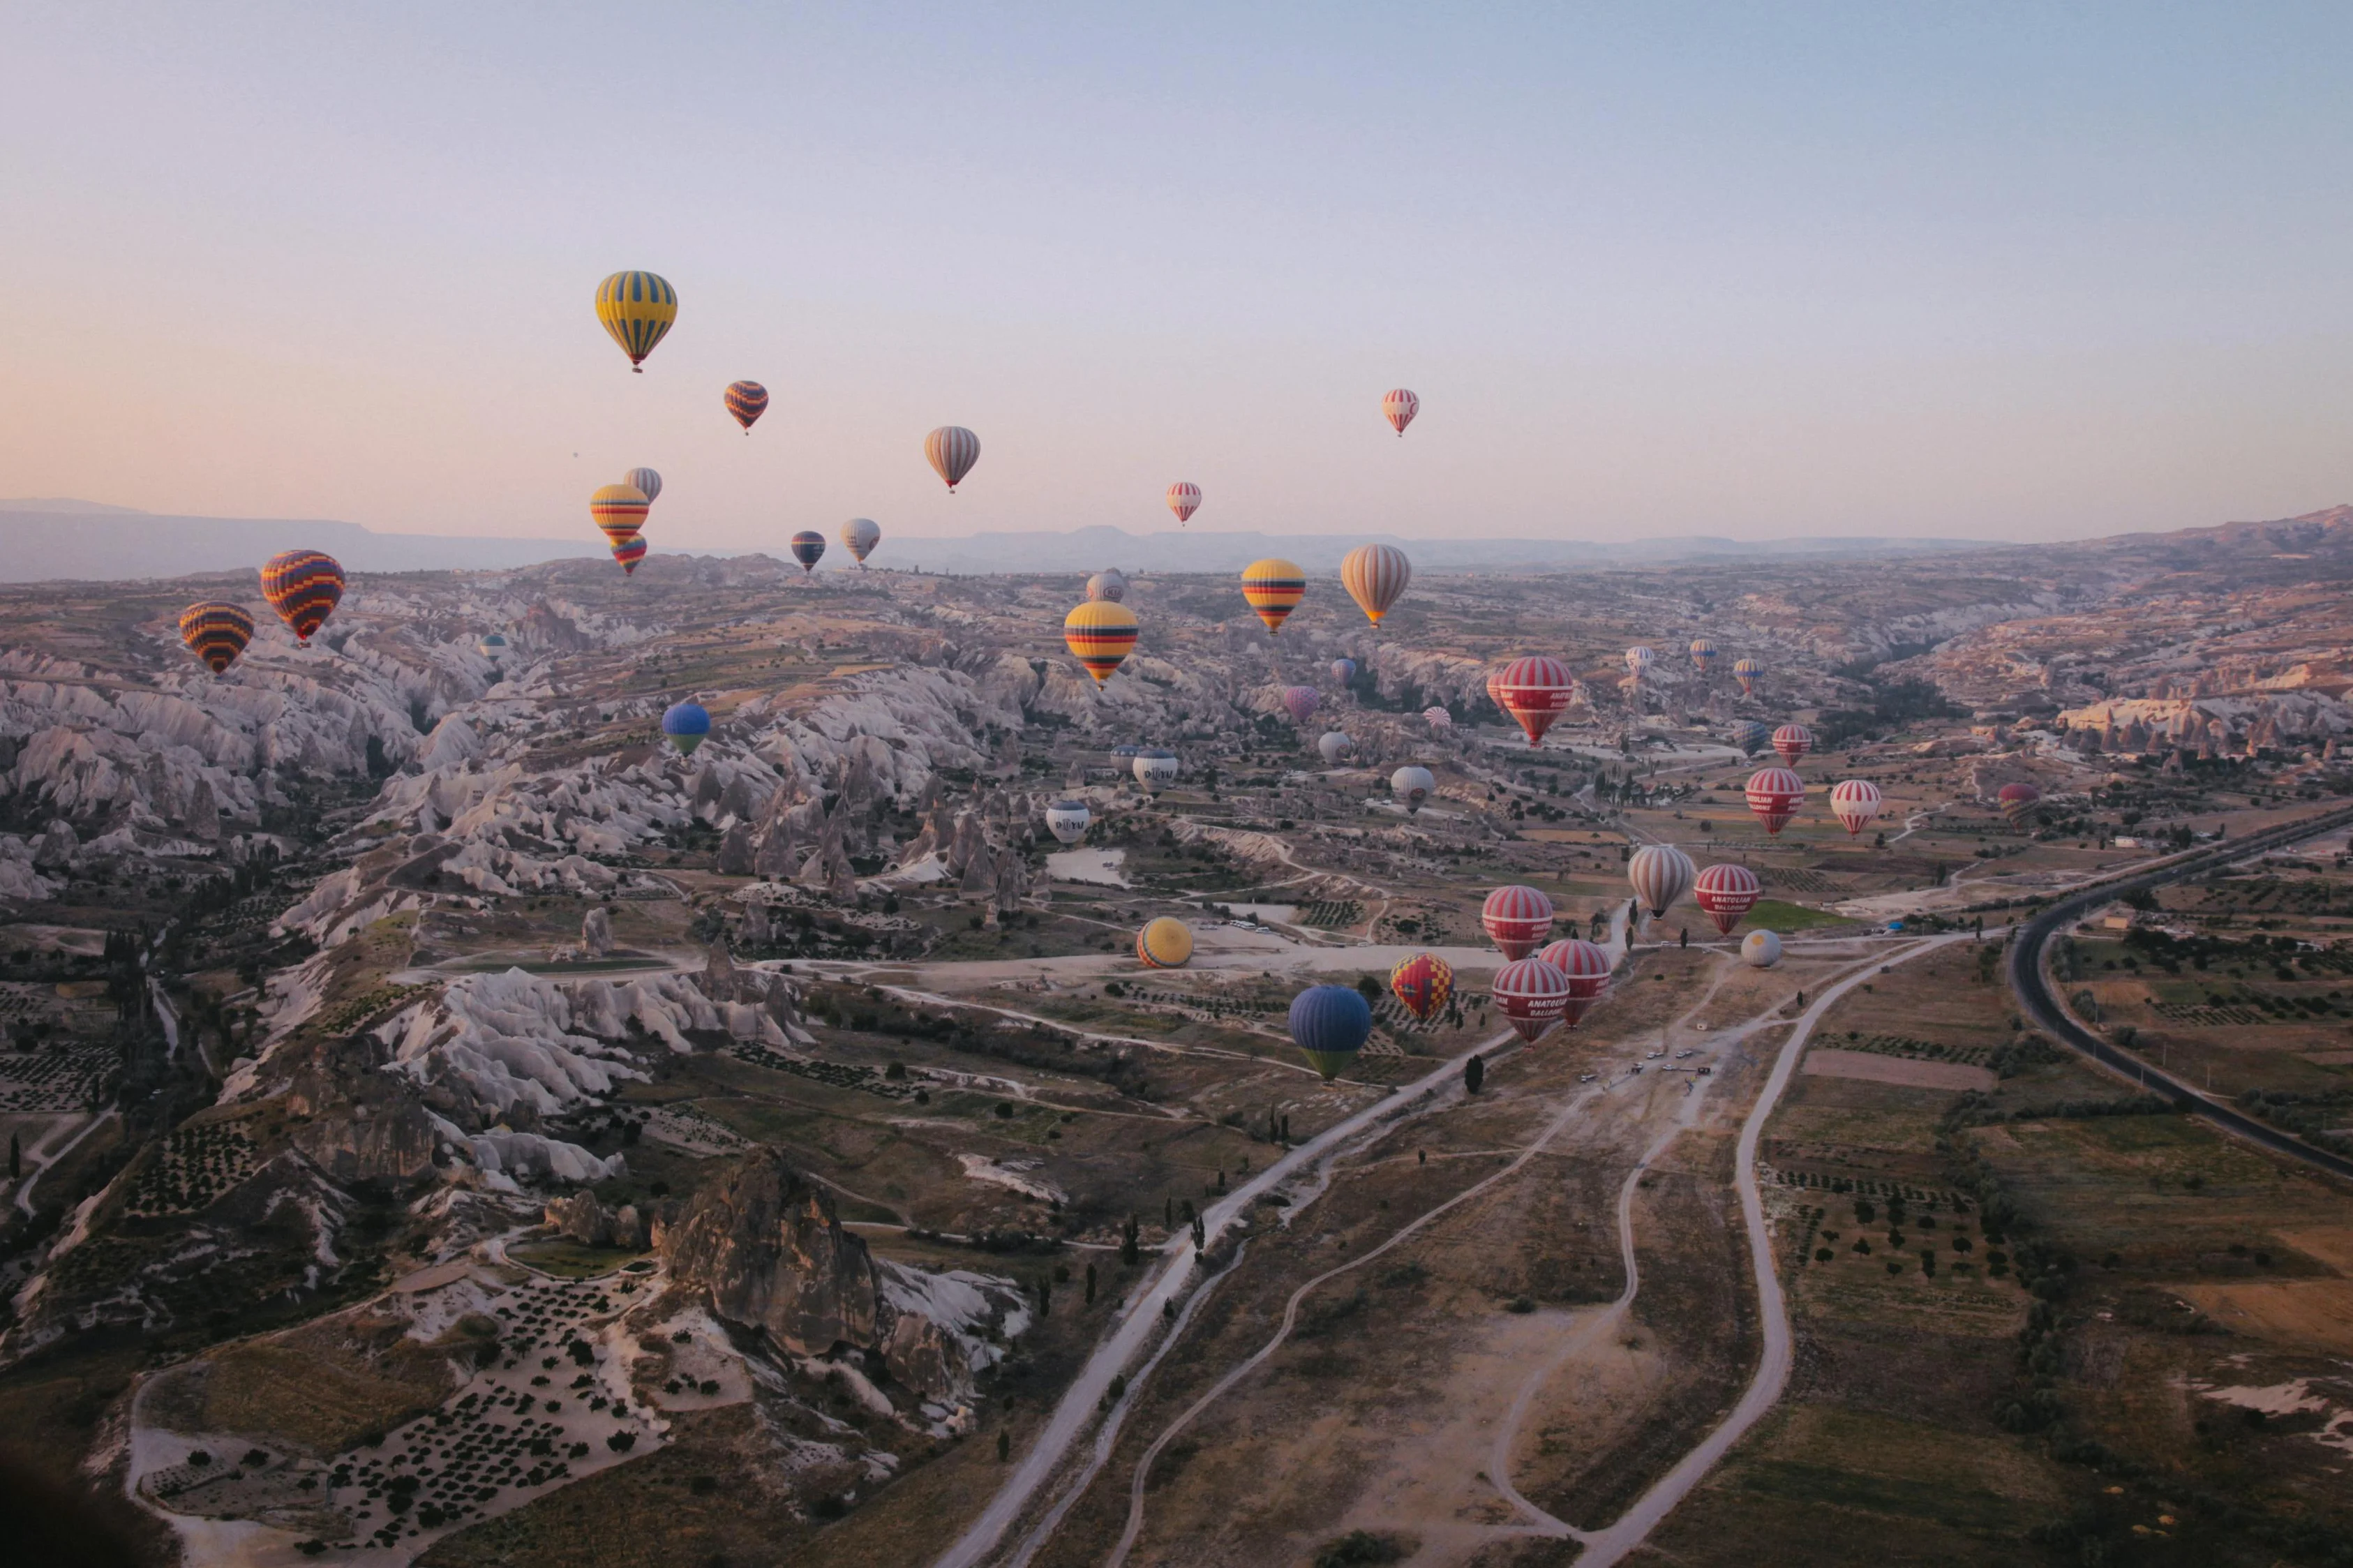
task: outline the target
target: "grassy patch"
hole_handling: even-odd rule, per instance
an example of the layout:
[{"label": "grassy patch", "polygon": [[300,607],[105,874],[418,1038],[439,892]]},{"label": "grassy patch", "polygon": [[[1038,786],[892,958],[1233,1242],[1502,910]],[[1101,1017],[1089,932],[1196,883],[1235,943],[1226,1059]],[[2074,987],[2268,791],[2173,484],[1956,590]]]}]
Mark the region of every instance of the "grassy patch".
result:
[{"label": "grassy patch", "polygon": [[1746,915],[1746,924],[1751,928],[1784,933],[1820,927],[1855,923],[1847,917],[1778,900],[1767,898],[1760,900]]}]

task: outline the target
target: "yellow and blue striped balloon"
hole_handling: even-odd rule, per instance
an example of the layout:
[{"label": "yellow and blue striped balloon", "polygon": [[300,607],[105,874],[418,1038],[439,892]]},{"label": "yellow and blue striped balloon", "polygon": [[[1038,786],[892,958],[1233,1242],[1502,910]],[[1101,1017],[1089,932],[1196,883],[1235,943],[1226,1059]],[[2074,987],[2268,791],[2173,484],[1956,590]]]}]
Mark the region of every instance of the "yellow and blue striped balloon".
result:
[{"label": "yellow and blue striped balloon", "polygon": [[641,363],[670,329],[677,316],[677,294],[667,280],[650,271],[631,270],[614,273],[602,281],[596,291],[597,319],[631,360],[633,370],[641,374]]},{"label": "yellow and blue striped balloon", "polygon": [[1279,558],[1266,558],[1254,563],[1241,574],[1241,589],[1247,603],[1268,627],[1271,634],[1275,634],[1304,596],[1306,583],[1303,569],[1292,562]]}]

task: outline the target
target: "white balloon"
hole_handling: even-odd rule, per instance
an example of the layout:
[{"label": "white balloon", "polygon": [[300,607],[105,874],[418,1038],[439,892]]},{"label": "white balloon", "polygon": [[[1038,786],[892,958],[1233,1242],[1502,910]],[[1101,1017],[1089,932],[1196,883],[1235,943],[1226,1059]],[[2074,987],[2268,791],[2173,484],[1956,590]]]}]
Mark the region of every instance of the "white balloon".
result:
[{"label": "white balloon", "polygon": [[1782,957],[1782,945],[1778,935],[1769,930],[1757,930],[1750,932],[1743,941],[1740,951],[1743,961],[1755,968],[1768,969],[1777,965]]}]

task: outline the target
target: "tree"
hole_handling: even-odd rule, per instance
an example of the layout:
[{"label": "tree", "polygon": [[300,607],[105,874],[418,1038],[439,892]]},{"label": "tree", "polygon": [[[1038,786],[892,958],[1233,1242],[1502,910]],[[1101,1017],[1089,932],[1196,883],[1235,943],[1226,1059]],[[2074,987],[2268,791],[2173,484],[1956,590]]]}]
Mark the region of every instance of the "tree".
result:
[{"label": "tree", "polygon": [[1369,1002],[1377,1002],[1382,993],[1382,988],[1378,981],[1371,974],[1360,975],[1356,989]]},{"label": "tree", "polygon": [[1001,1429],[997,1439],[997,1458],[1000,1464],[1008,1462],[1012,1445],[1008,1432]]},{"label": "tree", "polygon": [[1480,1092],[1485,1074],[1482,1057],[1473,1054],[1466,1059],[1463,1070],[1463,1081],[1467,1092],[1472,1094]]},{"label": "tree", "polygon": [[12,1180],[18,1178],[21,1174],[21,1161],[19,1137],[12,1132],[10,1140],[9,1153],[9,1174]]},{"label": "tree", "polygon": [[1140,1261],[1139,1227],[1135,1217],[1132,1213],[1124,1226],[1120,1255],[1124,1267],[1133,1268]]},{"label": "tree", "polygon": [[1093,1263],[1090,1262],[1086,1267],[1084,1278],[1084,1304],[1092,1306],[1095,1300],[1098,1285],[1097,1270]]}]

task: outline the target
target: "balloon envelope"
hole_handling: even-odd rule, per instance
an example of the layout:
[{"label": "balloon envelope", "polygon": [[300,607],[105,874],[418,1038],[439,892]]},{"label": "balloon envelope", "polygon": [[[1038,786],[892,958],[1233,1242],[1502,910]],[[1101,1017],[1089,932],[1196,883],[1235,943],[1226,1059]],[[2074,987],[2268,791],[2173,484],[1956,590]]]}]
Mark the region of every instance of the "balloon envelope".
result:
[{"label": "balloon envelope", "polygon": [[733,382],[724,390],[723,400],[726,408],[748,434],[752,426],[765,411],[769,403],[769,395],[763,384],[748,380]]},{"label": "balloon envelope", "polygon": [[632,484],[622,483],[603,486],[593,493],[589,504],[592,519],[611,542],[617,542],[637,534],[647,518],[650,503],[646,492]]},{"label": "balloon envelope", "polygon": [[1596,943],[1577,937],[1549,943],[1535,955],[1536,959],[1558,970],[1568,981],[1568,999],[1562,1014],[1563,1021],[1573,1029],[1606,993],[1613,977],[1609,952]]},{"label": "balloon envelope", "polygon": [[1395,388],[1385,394],[1382,402],[1383,416],[1400,437],[1418,413],[1419,401],[1416,394],[1405,388]]},{"label": "balloon envelope", "polygon": [[674,323],[677,312],[677,295],[667,280],[649,271],[628,270],[609,275],[598,287],[596,301],[597,318],[630,359],[633,368],[638,368]]},{"label": "balloon envelope", "polygon": [[709,712],[700,704],[691,701],[682,701],[670,707],[663,714],[660,723],[662,731],[682,755],[691,755],[710,733],[712,721]]},{"label": "balloon envelope", "polygon": [[1320,707],[1320,694],[1314,688],[1307,686],[1292,686],[1284,689],[1282,695],[1282,705],[1296,722],[1304,723]]},{"label": "balloon envelope", "polygon": [[1074,606],[1066,617],[1064,626],[1066,646],[1100,687],[1133,650],[1139,637],[1139,624],[1134,613],[1114,601],[1092,599]]},{"label": "balloon envelope", "polygon": [[823,535],[814,531],[800,531],[791,537],[788,547],[790,553],[804,567],[805,576],[810,574],[826,551],[826,542]]},{"label": "balloon envelope", "polygon": [[1744,940],[1740,951],[1744,962],[1756,968],[1767,969],[1777,965],[1782,955],[1782,943],[1778,934],[1770,931],[1760,930],[1750,932]]},{"label": "balloon envelope", "polygon": [[661,476],[650,468],[641,467],[631,469],[624,477],[623,483],[635,488],[642,493],[649,503],[658,500],[662,486]]},{"label": "balloon envelope", "polygon": [[1704,675],[1709,673],[1719,657],[1717,648],[1711,639],[1704,637],[1694,638],[1689,647],[1689,653],[1696,668]]},{"label": "balloon envelope", "polygon": [[1409,560],[1401,550],[1388,544],[1372,543],[1355,548],[1342,560],[1341,575],[1344,587],[1376,626],[1410,584],[1411,570]]},{"label": "balloon envelope", "polygon": [[1145,749],[1137,752],[1131,764],[1132,771],[1141,785],[1149,793],[1155,793],[1176,780],[1180,771],[1180,761],[1175,752],[1159,749]]},{"label": "balloon envelope", "polygon": [[1998,803],[2006,818],[2013,824],[2021,823],[2035,809],[2041,798],[2040,789],[2031,784],[2014,783],[2003,786],[1998,793]]},{"label": "balloon envelope", "polygon": [[1742,721],[1735,727],[1733,733],[1734,743],[1746,754],[1753,757],[1765,747],[1770,737],[1770,729],[1760,721],[1750,720]]},{"label": "balloon envelope", "polygon": [[1434,954],[1424,952],[1409,956],[1392,969],[1389,978],[1390,990],[1402,1006],[1418,1020],[1426,1023],[1445,1009],[1452,993],[1454,975],[1450,964]]},{"label": "balloon envelope", "polygon": [[1490,680],[1489,693],[1502,710],[1521,724],[1532,748],[1538,747],[1547,728],[1571,705],[1576,684],[1560,660],[1547,656],[1527,656],[1514,660]]},{"label": "balloon envelope", "polygon": [[1761,898],[1761,881],[1747,867],[1733,863],[1718,863],[1700,870],[1694,882],[1694,900],[1721,934],[1728,935]]},{"label": "balloon envelope", "polygon": [[1189,520],[1201,504],[1202,493],[1197,485],[1184,481],[1178,481],[1170,486],[1166,495],[1166,504],[1178,518],[1181,525]]},{"label": "balloon envelope", "polygon": [[1164,916],[1151,921],[1139,931],[1136,942],[1136,956],[1146,967],[1155,969],[1181,967],[1188,962],[1194,951],[1194,941],[1191,931],[1180,920]]},{"label": "balloon envelope", "polygon": [[1493,942],[1508,959],[1518,960],[1535,952],[1549,938],[1555,910],[1547,895],[1525,885],[1508,885],[1493,889],[1482,901],[1482,924]]},{"label": "balloon envelope", "polygon": [[1634,851],[1629,859],[1629,881],[1642,904],[1656,918],[1692,888],[1697,869],[1689,857],[1672,845],[1646,845]]},{"label": "balloon envelope", "polygon": [[315,551],[293,550],[273,556],[261,569],[262,595],[295,634],[298,643],[305,645],[339,603],[346,586],[343,570],[332,557]]},{"label": "balloon envelope", "polygon": [[1794,816],[1802,801],[1805,786],[1798,774],[1786,767],[1767,767],[1752,773],[1744,789],[1747,805],[1767,828],[1768,835],[1777,835]]},{"label": "balloon envelope", "polygon": [[1370,1005],[1355,988],[1325,984],[1308,988],[1293,998],[1289,1010],[1288,1022],[1291,1036],[1311,1065],[1327,1082],[1354,1064],[1372,1029]]},{"label": "balloon envelope", "polygon": [[881,539],[880,526],[870,519],[854,518],[842,524],[841,542],[861,566]]},{"label": "balloon envelope", "polygon": [[1433,731],[1451,730],[1454,721],[1450,710],[1441,706],[1432,705],[1423,710],[1422,717]]},{"label": "balloon envelope", "polygon": [[1802,724],[1788,723],[1778,727],[1772,733],[1772,745],[1786,764],[1792,766],[1812,749],[1813,738],[1810,731]]},{"label": "balloon envelope", "polygon": [[182,613],[177,623],[185,646],[216,676],[223,674],[248,647],[256,626],[251,616],[238,605],[209,600],[192,605]]},{"label": "balloon envelope", "polygon": [[1654,661],[1654,655],[1651,649],[1646,646],[1637,645],[1627,649],[1623,657],[1625,665],[1630,674],[1638,678],[1643,676],[1650,668]]},{"label": "balloon envelope", "polygon": [[648,544],[641,536],[632,535],[625,539],[614,542],[611,547],[612,557],[623,567],[626,575],[631,574],[648,552]]},{"label": "balloon envelope", "polygon": [[971,430],[959,426],[948,426],[936,428],[926,437],[924,446],[926,458],[952,492],[976,464],[980,454],[980,442]]},{"label": "balloon envelope", "polygon": [[1117,569],[1107,569],[1091,575],[1086,585],[1085,598],[1092,601],[1123,602],[1128,589],[1127,580]]},{"label": "balloon envelope", "polygon": [[1303,570],[1293,563],[1279,558],[1265,558],[1252,563],[1241,574],[1241,589],[1246,601],[1272,634],[1276,634],[1303,597],[1306,584]]},{"label": "balloon envelope", "polygon": [[1516,1033],[1532,1044],[1562,1020],[1570,1000],[1569,978],[1559,969],[1537,957],[1524,957],[1501,968],[1491,984],[1491,993]]},{"label": "balloon envelope", "polygon": [[1753,657],[1745,656],[1734,663],[1733,672],[1740,686],[1744,696],[1753,696],[1757,682],[1766,670],[1762,661]]},{"label": "balloon envelope", "polygon": [[1335,765],[1340,759],[1354,750],[1355,741],[1344,731],[1326,731],[1319,739],[1317,744],[1319,753],[1327,766]]},{"label": "balloon envelope", "polygon": [[1389,781],[1393,795],[1406,806],[1409,816],[1416,814],[1436,787],[1435,777],[1429,769],[1415,764],[1398,767],[1392,774]]},{"label": "balloon envelope", "polygon": [[1065,798],[1051,802],[1045,809],[1045,821],[1052,836],[1063,845],[1075,844],[1083,838],[1092,820],[1091,809],[1083,800]]},{"label": "balloon envelope", "polygon": [[1345,686],[1352,680],[1358,668],[1355,660],[1345,657],[1334,659],[1330,668],[1331,673],[1336,684]]},{"label": "balloon envelope", "polygon": [[1831,790],[1830,799],[1833,814],[1852,837],[1857,835],[1881,812],[1883,797],[1878,784],[1867,780],[1852,779],[1839,782]]}]

